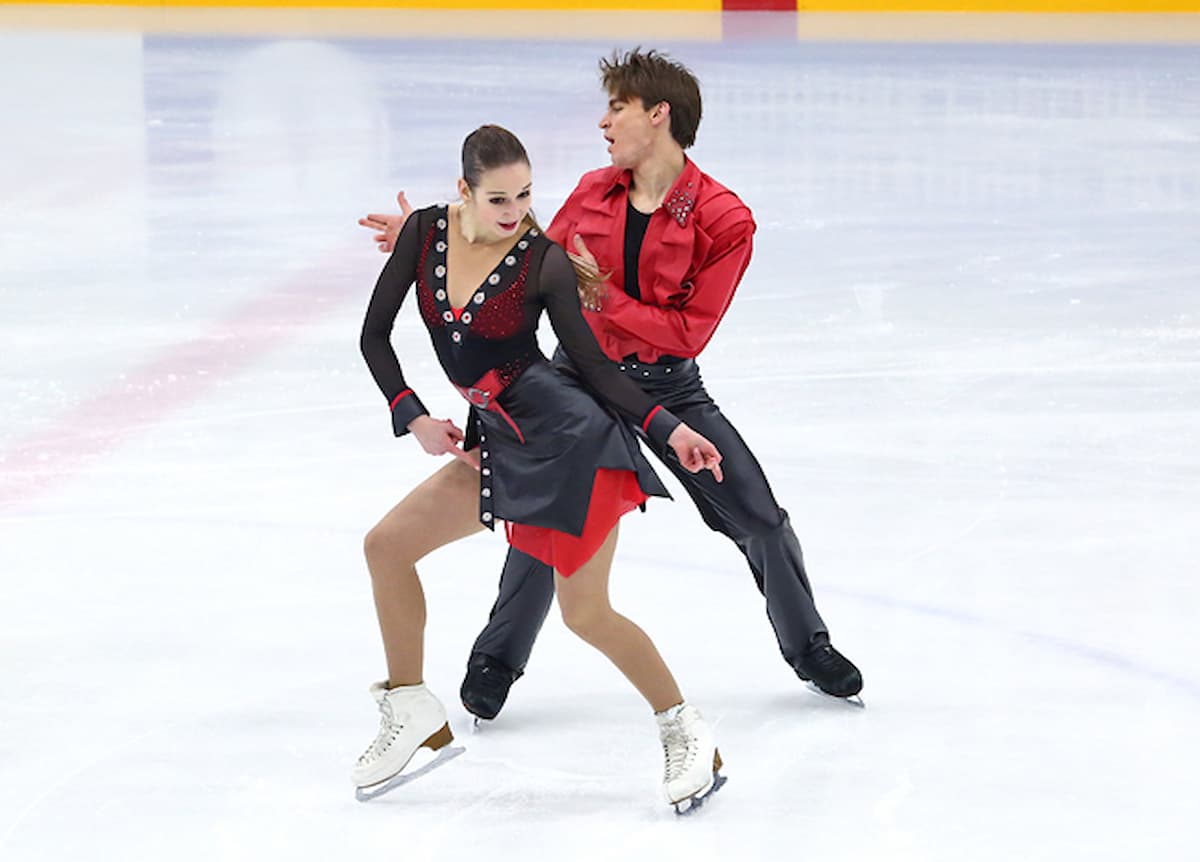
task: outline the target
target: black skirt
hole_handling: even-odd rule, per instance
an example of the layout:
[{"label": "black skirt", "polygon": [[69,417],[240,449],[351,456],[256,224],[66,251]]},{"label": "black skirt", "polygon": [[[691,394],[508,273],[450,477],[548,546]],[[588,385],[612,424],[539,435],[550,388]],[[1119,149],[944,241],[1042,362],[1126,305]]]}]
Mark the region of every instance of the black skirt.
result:
[{"label": "black skirt", "polygon": [[578,380],[553,368],[547,361],[538,361],[501,392],[491,410],[472,406],[467,425],[466,449],[480,449],[480,521],[491,529],[497,520],[557,530],[578,537],[586,522],[596,470],[603,469],[632,471],[645,495],[670,498],[668,491],[641,452],[633,431],[613,412],[601,405]]}]

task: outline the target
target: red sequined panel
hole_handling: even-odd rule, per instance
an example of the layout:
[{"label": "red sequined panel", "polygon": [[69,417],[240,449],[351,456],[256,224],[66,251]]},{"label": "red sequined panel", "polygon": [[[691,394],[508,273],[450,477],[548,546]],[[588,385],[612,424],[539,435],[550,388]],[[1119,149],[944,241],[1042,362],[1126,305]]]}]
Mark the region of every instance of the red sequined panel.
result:
[{"label": "red sequined panel", "polygon": [[524,310],[525,288],[529,265],[529,255],[525,254],[521,269],[511,286],[499,293],[488,298],[475,314],[470,326],[470,334],[487,339],[508,339],[528,328]]},{"label": "red sequined panel", "polygon": [[521,356],[495,368],[495,372],[501,384],[501,388],[505,388],[517,379],[533,363],[533,357],[529,356]]},{"label": "red sequined panel", "polygon": [[426,236],[417,266],[417,291],[420,313],[427,327],[431,329],[444,324],[437,310],[432,290],[426,278],[426,263],[430,247],[437,231],[436,226],[432,226]]}]

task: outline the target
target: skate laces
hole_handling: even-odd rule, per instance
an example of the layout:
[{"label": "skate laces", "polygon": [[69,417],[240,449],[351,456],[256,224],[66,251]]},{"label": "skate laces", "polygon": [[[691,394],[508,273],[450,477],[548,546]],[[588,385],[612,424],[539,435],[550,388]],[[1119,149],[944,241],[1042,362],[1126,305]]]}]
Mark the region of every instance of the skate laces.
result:
[{"label": "skate laces", "polygon": [[660,737],[664,754],[665,770],[665,780],[669,782],[679,777],[687,771],[695,757],[698,749],[696,737],[685,728],[681,718],[677,717],[664,722],[660,727]]},{"label": "skate laces", "polygon": [[396,720],[394,710],[390,701],[385,697],[379,701],[379,707],[381,714],[379,734],[358,759],[360,765],[365,764],[385,754],[404,727],[403,723]]}]

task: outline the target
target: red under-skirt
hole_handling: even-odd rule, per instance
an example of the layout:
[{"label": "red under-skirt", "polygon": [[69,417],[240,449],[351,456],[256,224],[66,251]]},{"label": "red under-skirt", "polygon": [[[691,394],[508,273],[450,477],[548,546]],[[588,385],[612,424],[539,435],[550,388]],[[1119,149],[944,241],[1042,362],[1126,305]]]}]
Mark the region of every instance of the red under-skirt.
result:
[{"label": "red under-skirt", "polygon": [[612,529],[623,515],[642,505],[650,497],[641,489],[634,471],[598,468],[595,473],[586,520],[581,537],[549,528],[510,523],[506,525],[507,538],[511,546],[553,567],[564,577],[569,577],[593,556],[607,538]]}]

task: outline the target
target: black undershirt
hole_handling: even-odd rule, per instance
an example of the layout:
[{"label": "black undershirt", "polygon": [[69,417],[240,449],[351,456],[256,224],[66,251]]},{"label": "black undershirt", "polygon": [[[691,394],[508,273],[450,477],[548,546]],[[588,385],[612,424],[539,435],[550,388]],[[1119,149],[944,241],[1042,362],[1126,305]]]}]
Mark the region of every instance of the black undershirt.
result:
[{"label": "black undershirt", "polygon": [[638,281],[638,259],[651,216],[638,211],[629,200],[627,204],[627,216],[624,237],[624,291],[631,297],[640,301],[641,297]]},{"label": "black undershirt", "polygon": [[[640,252],[651,217],[651,215],[642,213],[629,201],[627,205],[627,216],[624,237],[624,291],[635,300],[641,301],[639,282],[639,269],[638,264]],[[685,361],[680,357],[664,355],[659,358],[658,363],[675,363]],[[637,361],[637,354],[630,354],[625,360]]]}]

